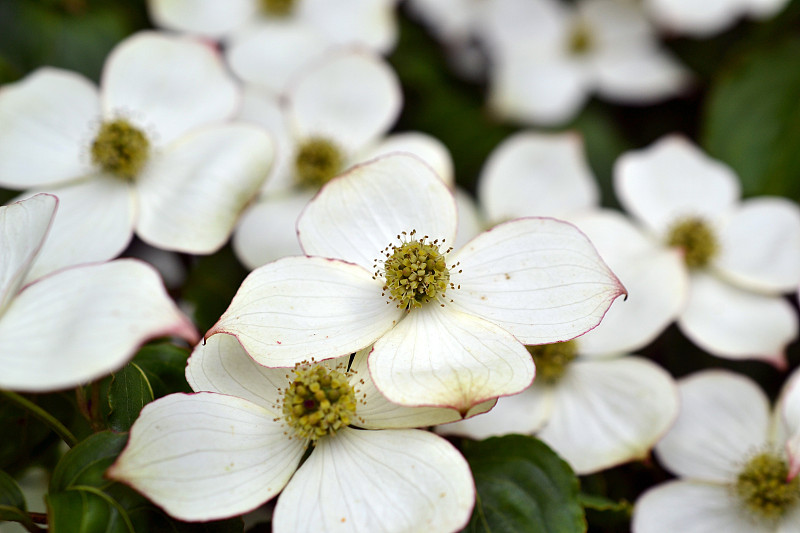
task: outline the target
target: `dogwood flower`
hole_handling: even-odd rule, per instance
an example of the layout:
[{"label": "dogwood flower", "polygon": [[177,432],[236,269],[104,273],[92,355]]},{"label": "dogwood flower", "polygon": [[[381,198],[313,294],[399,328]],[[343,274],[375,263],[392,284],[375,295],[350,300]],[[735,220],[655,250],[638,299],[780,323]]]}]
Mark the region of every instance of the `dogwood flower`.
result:
[{"label": "dogwood flower", "polygon": [[786,447],[787,453],[789,457],[789,475],[793,480],[800,472],[800,371],[795,370],[792,374],[784,387],[783,392],[778,402],[783,418],[783,422],[787,430],[788,436]]},{"label": "dogwood flower", "polygon": [[[412,429],[373,429],[417,427],[452,415],[443,409],[405,409],[383,399],[372,384],[366,366],[366,352],[357,353],[349,369],[347,357],[300,365],[292,369],[269,369],[256,364],[233,337],[223,334],[210,336],[204,345],[197,346],[189,361],[186,376],[196,394],[172,394],[147,405],[132,428],[129,443],[106,475],[134,487],[171,515],[182,520],[201,521],[235,516],[251,510],[280,493],[271,523],[275,532],[314,531],[459,531],[469,519],[476,494],[468,464],[451,444],[430,432]],[[310,445],[313,449],[301,466],[301,460]]]},{"label": "dogwood flower", "polygon": [[775,15],[788,4],[788,0],[716,0],[704,2],[693,2],[689,0],[646,0],[643,4],[650,17],[667,31],[688,35],[699,38],[707,38],[731,27],[743,16],[759,19],[764,19]]},{"label": "dogwood flower", "polygon": [[405,154],[391,154],[357,166],[327,184],[308,205],[298,221],[298,235],[307,257],[288,257],[255,269],[244,281],[228,309],[208,334],[222,332],[235,335],[249,354],[266,367],[292,366],[312,356],[321,361],[375,344],[369,359],[370,376],[388,400],[407,406],[446,406],[466,415],[473,406],[488,399],[520,391],[531,383],[535,367],[522,343],[533,344],[567,340],[596,326],[613,300],[625,290],[597,254],[589,241],[571,225],[550,219],[522,219],[503,224],[478,236],[460,251],[451,253],[449,245],[456,235],[456,213],[453,195],[435,173],[418,158]]},{"label": "dogwood flower", "polygon": [[800,530],[800,478],[789,479],[789,466],[782,439],[785,430],[779,416],[770,416],[769,400],[759,387],[748,378],[726,371],[715,370],[697,373],[679,381],[681,410],[676,423],[655,449],[659,461],[670,471],[677,475],[678,479],[661,484],[645,492],[636,502],[632,522],[633,533],[657,533],[666,532],[705,533],[711,531],[724,531],[734,533],[787,533]]},{"label": "dogwood flower", "polygon": [[61,204],[49,239],[35,266],[39,275],[67,265],[109,259],[123,251],[135,231],[145,242],[160,248],[195,253],[212,253],[226,242],[242,208],[263,182],[272,159],[272,146],[267,134],[253,125],[221,122],[234,114],[240,96],[234,81],[228,77],[213,48],[189,39],[144,32],[124,40],[111,53],[103,69],[101,90],[76,73],[44,67],[17,83],[6,85],[0,91],[0,121],[5,125],[0,134],[0,185],[10,188],[40,190],[57,194]]},{"label": "dogwood flower", "polygon": [[797,336],[797,314],[779,293],[795,290],[800,280],[800,209],[790,200],[774,197],[762,197],[739,201],[740,189],[737,177],[729,167],[708,157],[688,141],[678,136],[667,136],[646,149],[624,153],[615,164],[614,186],[621,203],[654,239],[663,246],[681,250],[690,278],[689,299],[677,322],[681,331],[697,345],[712,354],[732,359],[759,358],[780,366],[785,366],[784,347]]},{"label": "dogwood flower", "polygon": [[197,333],[193,326],[168,297],[162,283],[154,269],[137,260],[123,260],[67,268],[43,278],[30,275],[46,238],[56,212],[57,200],[53,195],[38,194],[29,199],[0,208],[0,302],[0,388],[28,392],[47,392],[76,386],[96,379],[121,367],[145,340],[166,335],[175,335],[196,343]]}]

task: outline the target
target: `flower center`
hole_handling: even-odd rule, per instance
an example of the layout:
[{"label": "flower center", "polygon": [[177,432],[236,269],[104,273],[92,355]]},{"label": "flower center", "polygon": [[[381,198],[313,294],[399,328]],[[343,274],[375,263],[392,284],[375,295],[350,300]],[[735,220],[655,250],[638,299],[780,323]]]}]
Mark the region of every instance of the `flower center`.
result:
[{"label": "flower center", "polygon": [[294,5],[294,0],[260,0],[261,9],[265,14],[273,16],[286,16],[292,13]]},{"label": "flower center", "polygon": [[100,130],[92,144],[91,149],[92,161],[104,170],[124,179],[132,180],[140,171],[148,159],[149,151],[149,142],[144,133],[122,118],[101,124]]},{"label": "flower center", "polygon": [[356,395],[345,374],[336,370],[332,370],[320,365],[306,367],[297,366],[294,370],[295,378],[284,393],[283,412],[286,420],[300,437],[314,441],[323,436],[333,434],[338,430],[349,425],[355,416],[356,406]]},{"label": "flower center", "polygon": [[318,189],[329,181],[341,171],[344,163],[341,151],[330,141],[320,138],[310,138],[300,145],[295,160],[295,174],[297,182],[301,187],[310,187]]},{"label": "flower center", "polygon": [[787,482],[789,468],[786,461],[771,453],[761,453],[750,460],[739,475],[735,485],[735,491],[748,510],[762,517],[769,519],[776,519],[783,515],[786,511],[800,500],[800,478],[796,477]]},{"label": "flower center", "polygon": [[[397,246],[391,245],[385,249],[384,275],[386,282],[382,290],[389,292],[391,298],[398,302],[397,307],[408,310],[419,307],[445,293],[448,286],[455,288],[449,281],[450,274],[443,255],[440,251],[438,239],[427,243],[428,235],[416,240],[416,231],[412,230],[410,234],[403,233],[396,238],[400,239],[408,237],[410,240]],[[377,271],[376,276],[381,275]]]},{"label": "flower center", "polygon": [[681,248],[684,253],[684,261],[689,268],[702,268],[707,266],[718,250],[717,240],[711,228],[702,218],[690,217],[678,221],[672,225],[668,233],[667,242],[668,246]]},{"label": "flower center", "polygon": [[563,376],[568,366],[577,356],[577,347],[574,340],[564,342],[531,346],[526,347],[533,359],[536,369],[536,376],[537,380],[542,380],[549,384],[554,384]]},{"label": "flower center", "polygon": [[588,52],[592,46],[592,37],[589,26],[582,21],[577,21],[573,26],[569,36],[568,47],[570,54],[575,55],[582,55]]}]

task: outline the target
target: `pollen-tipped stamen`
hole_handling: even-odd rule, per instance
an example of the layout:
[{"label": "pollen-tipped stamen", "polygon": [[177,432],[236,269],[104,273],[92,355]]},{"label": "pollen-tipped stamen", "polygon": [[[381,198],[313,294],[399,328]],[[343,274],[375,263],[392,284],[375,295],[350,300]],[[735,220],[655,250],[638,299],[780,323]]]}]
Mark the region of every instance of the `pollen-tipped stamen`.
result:
[{"label": "pollen-tipped stamen", "polygon": [[121,178],[131,180],[136,177],[144,166],[149,156],[149,141],[143,132],[123,119],[117,119],[102,124],[98,133],[91,147],[92,162],[104,170]]},{"label": "pollen-tipped stamen", "polygon": [[699,217],[687,217],[679,220],[672,225],[667,234],[667,245],[679,248],[684,252],[684,261],[689,268],[702,268],[707,266],[717,253],[719,248],[716,236],[708,223]]},{"label": "pollen-tipped stamen", "polygon": [[770,519],[776,519],[782,516],[800,501],[800,478],[796,477],[788,481],[789,468],[787,461],[772,453],[766,452],[757,455],[748,461],[739,475],[735,484],[735,491],[747,510],[761,518]]},{"label": "pollen-tipped stamen", "polygon": [[534,361],[536,369],[536,380],[545,382],[552,385],[562,378],[566,371],[568,366],[577,356],[577,346],[574,340],[556,343],[530,346],[526,346]]},{"label": "pollen-tipped stamen", "polygon": [[406,237],[410,240],[385,250],[386,259],[383,265],[383,274],[386,282],[383,289],[389,293],[391,299],[397,301],[397,306],[408,310],[419,307],[444,295],[448,287],[454,288],[450,280],[450,272],[445,260],[445,254],[451,250],[449,248],[442,254],[439,239],[428,242],[428,235],[416,240],[416,231],[396,236],[401,240]]}]

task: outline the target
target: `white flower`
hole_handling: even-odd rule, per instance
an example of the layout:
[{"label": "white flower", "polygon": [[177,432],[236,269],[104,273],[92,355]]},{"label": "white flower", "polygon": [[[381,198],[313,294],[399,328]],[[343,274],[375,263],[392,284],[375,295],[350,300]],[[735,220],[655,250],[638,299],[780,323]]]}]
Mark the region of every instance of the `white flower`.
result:
[{"label": "white flower", "polygon": [[[409,409],[393,405],[380,396],[370,380],[364,351],[356,355],[348,372],[348,357],[287,369],[267,369],[252,361],[233,337],[216,334],[195,349],[187,368],[187,380],[198,394],[174,394],[146,405],[132,429],[129,443],[107,474],[112,478],[129,484],[177,518],[194,522],[234,516],[250,511],[280,493],[272,521],[275,532],[314,531],[453,531],[461,529],[469,519],[476,492],[467,462],[451,444],[429,432],[411,429],[372,429],[388,427],[403,428],[427,425],[450,415],[442,409]],[[306,461],[297,469],[310,442],[314,447]]]},{"label": "white flower", "polygon": [[536,344],[567,340],[596,326],[612,301],[625,291],[594,250],[587,238],[569,224],[549,219],[522,219],[503,224],[476,237],[459,252],[449,253],[456,229],[455,201],[450,191],[428,166],[412,155],[393,154],[360,165],[328,183],[309,204],[298,221],[298,234],[304,251],[312,257],[287,257],[251,272],[218,323],[209,331],[234,334],[256,361],[270,367],[291,366],[310,357],[322,360],[361,349],[375,342],[369,361],[371,375],[381,392],[394,402],[410,406],[430,405],[451,407],[466,415],[474,405],[491,398],[520,391],[530,384],[534,373],[533,362],[521,343]]},{"label": "white flower", "polygon": [[715,531],[730,533],[788,533],[800,530],[800,477],[787,482],[789,467],[783,445],[783,428],[779,416],[771,416],[768,399],[758,386],[747,378],[725,371],[705,371],[679,381],[681,410],[676,424],[656,446],[656,453],[661,463],[680,478],[651,488],[636,502],[632,524],[633,533],[704,533]]},{"label": "white flower", "polygon": [[267,133],[252,125],[220,122],[234,114],[240,95],[211,47],[192,40],[146,32],[126,39],[112,51],[103,69],[101,89],[75,73],[44,67],[21,81],[0,89],[0,121],[5,125],[0,135],[0,184],[11,188],[44,190],[56,194],[61,202],[51,237],[35,267],[40,275],[69,264],[108,259],[123,251],[135,231],[143,240],[156,247],[193,253],[210,253],[224,245],[243,207],[263,182],[272,160],[272,147]]},{"label": "white flower", "polygon": [[740,187],[737,177],[729,167],[710,158],[685,139],[669,135],[645,149],[626,153],[619,158],[615,167],[615,189],[621,203],[643,226],[656,243],[682,250],[690,276],[689,302],[677,321],[681,329],[697,346],[717,356],[736,359],[760,358],[779,366],[785,366],[784,347],[797,336],[797,314],[779,293],[795,290],[800,279],[800,208],[785,198],[763,197],[739,201]]},{"label": "white flower", "polygon": [[707,38],[733,26],[742,15],[761,19],[773,16],[785,7],[789,0],[710,0],[702,2],[697,2],[690,0],[646,0],[644,4],[649,15],[660,25],[669,31],[701,38]]},{"label": "white flower", "polygon": [[[0,208],[0,322],[0,388],[29,392],[46,392],[72,387],[89,382],[121,367],[145,340],[166,335],[176,335],[196,343],[197,331],[169,298],[156,272],[149,266],[135,260],[123,260],[68,268],[40,279],[31,274],[45,239],[54,240],[48,231],[54,217],[57,201],[52,195],[39,194],[29,199]],[[71,242],[61,241],[59,246],[69,246]]]},{"label": "white flower", "polygon": [[789,474],[792,479],[800,473],[800,371],[795,370],[789,378],[778,401],[783,419],[788,435],[786,447],[789,458],[789,462],[790,470]]}]

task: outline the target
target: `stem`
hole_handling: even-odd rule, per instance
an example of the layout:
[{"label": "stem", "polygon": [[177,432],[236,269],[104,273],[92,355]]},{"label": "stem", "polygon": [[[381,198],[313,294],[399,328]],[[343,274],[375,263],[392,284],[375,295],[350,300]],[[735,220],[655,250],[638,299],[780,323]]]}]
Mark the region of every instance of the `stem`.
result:
[{"label": "stem", "polygon": [[90,388],[91,393],[90,404],[91,425],[95,433],[103,430],[103,425],[100,419],[100,382],[96,380],[91,383]]},{"label": "stem", "polygon": [[13,403],[29,412],[32,415],[50,427],[53,431],[57,433],[68,446],[72,447],[79,442],[76,438],[60,421],[37,405],[26,398],[14,392],[5,390],[0,390],[0,395],[4,396]]},{"label": "stem", "polygon": [[36,524],[47,524],[48,522],[47,513],[32,512],[28,512],[32,522]]}]

